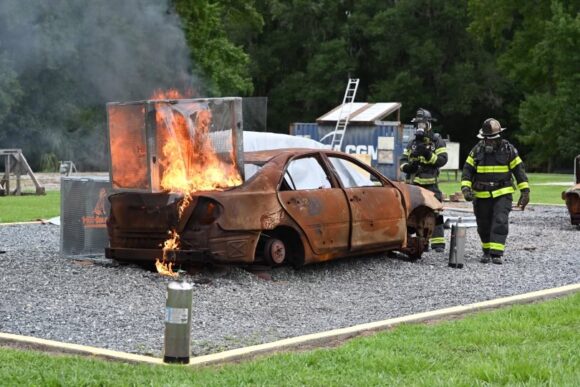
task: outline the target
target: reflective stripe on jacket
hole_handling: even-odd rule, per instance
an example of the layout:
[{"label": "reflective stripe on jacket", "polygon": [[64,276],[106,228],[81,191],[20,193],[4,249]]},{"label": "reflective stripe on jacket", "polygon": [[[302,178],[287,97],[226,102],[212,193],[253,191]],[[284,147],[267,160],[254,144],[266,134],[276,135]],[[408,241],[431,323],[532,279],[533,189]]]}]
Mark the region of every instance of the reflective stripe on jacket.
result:
[{"label": "reflective stripe on jacket", "polygon": [[473,188],[475,198],[493,198],[504,195],[514,193],[516,187],[513,183],[512,174],[517,182],[517,188],[520,190],[529,190],[528,180],[522,160],[519,156],[516,148],[506,140],[502,139],[495,146],[491,147],[486,151],[486,146],[484,140],[480,141],[471,151],[468,156],[463,167],[461,186]]}]

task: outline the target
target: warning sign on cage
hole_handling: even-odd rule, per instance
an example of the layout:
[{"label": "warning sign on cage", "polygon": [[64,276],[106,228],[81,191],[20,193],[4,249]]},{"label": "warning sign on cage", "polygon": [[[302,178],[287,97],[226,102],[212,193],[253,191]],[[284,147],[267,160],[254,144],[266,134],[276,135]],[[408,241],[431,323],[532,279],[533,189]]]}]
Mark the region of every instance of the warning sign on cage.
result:
[{"label": "warning sign on cage", "polygon": [[81,220],[85,228],[106,228],[107,212],[105,206],[107,195],[107,190],[104,188],[100,188],[99,195],[91,215],[89,216],[83,216]]}]

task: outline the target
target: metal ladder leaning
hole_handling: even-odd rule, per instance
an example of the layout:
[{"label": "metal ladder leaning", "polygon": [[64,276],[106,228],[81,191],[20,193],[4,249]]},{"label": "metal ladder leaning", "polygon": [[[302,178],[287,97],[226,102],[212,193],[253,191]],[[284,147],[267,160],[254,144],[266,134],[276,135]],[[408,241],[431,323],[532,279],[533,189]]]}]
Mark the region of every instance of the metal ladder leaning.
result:
[{"label": "metal ladder leaning", "polygon": [[359,79],[350,78],[348,82],[339,114],[335,129],[332,135],[331,142],[331,149],[341,150],[345,132],[351,113],[352,107],[359,83]]}]

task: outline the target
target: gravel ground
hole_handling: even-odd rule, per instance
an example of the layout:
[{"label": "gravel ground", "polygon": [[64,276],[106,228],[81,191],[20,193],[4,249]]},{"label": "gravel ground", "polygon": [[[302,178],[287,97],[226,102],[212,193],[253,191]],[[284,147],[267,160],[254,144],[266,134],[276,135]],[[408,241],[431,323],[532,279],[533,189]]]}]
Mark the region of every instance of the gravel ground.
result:
[{"label": "gravel ground", "polygon": [[[341,260],[297,269],[281,268],[271,271],[269,280],[238,268],[206,269],[198,273],[184,276],[185,280],[195,284],[192,329],[192,348],[194,356],[230,349],[441,308],[481,301],[580,282],[580,231],[571,225],[565,206],[531,206],[524,212],[512,212],[505,265],[479,264],[479,240],[475,229],[468,229],[466,266],[462,269],[448,268],[448,254],[426,253],[423,259],[414,263],[388,257],[384,255]],[[166,286],[170,280],[152,272],[133,266],[121,266],[107,260],[85,261],[62,257],[59,252],[59,226],[35,225],[0,226],[0,250],[7,250],[0,257],[0,331],[155,356],[162,356]],[[448,210],[447,215],[460,215]]]}]

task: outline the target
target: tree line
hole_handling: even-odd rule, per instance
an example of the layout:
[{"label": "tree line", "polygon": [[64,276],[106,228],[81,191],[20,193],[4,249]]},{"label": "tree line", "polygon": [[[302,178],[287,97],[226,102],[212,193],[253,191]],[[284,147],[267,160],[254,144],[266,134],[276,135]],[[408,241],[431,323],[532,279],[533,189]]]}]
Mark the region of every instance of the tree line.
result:
[{"label": "tree line", "polygon": [[292,122],[310,122],[340,103],[349,76],[361,79],[356,101],[403,103],[401,119],[408,123],[419,106],[427,109],[438,119],[434,129],[460,143],[465,152],[476,142],[475,136],[484,119],[494,116],[507,128],[506,135],[518,146],[530,170],[551,171],[571,167],[573,157],[580,153],[580,2],[563,0],[356,0],[172,0],[165,3],[152,0],[130,0],[122,2],[55,0],[49,5],[39,0],[32,14],[16,0],[5,0],[0,7],[0,147],[23,147],[36,168],[43,168],[53,159],[72,159],[86,169],[106,167],[105,124],[105,102],[147,99],[156,87],[191,87],[198,96],[268,96],[268,131],[287,133]]}]

